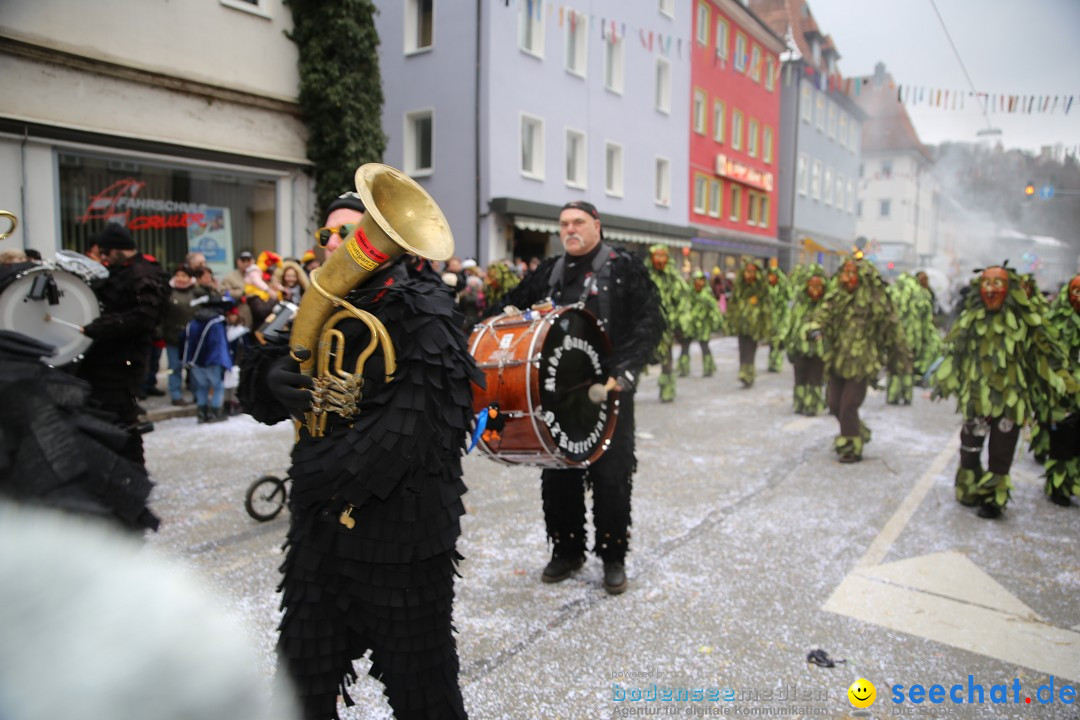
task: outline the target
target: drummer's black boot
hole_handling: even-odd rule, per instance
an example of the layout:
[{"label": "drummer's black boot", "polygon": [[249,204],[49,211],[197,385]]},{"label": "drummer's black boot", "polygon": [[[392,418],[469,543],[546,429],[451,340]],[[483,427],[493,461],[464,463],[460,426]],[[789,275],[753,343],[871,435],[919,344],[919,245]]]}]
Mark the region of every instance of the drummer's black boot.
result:
[{"label": "drummer's black boot", "polygon": [[627,589],[628,583],[623,562],[612,561],[604,563],[604,576],[603,585],[605,590],[610,594],[615,595],[620,594]]},{"label": "drummer's black boot", "polygon": [[199,405],[197,408],[197,423],[201,424],[209,421],[209,411],[207,406],[203,405]]},{"label": "drummer's black boot", "polygon": [[584,562],[584,557],[580,556],[574,559],[561,557],[553,555],[551,560],[544,569],[541,578],[544,583],[555,583],[560,582],[568,578],[583,566]]}]

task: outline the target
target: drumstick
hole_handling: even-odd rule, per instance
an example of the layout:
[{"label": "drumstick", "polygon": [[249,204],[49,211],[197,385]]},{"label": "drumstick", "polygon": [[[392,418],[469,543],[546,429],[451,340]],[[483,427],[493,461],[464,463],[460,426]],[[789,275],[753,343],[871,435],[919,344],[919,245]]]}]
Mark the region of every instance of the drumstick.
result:
[{"label": "drumstick", "polygon": [[608,393],[616,387],[616,380],[610,377],[606,384],[602,385],[598,383],[592,385],[589,389],[588,394],[590,401],[596,404],[602,404],[607,397]]},{"label": "drumstick", "polygon": [[82,332],[83,327],[75,323],[70,322],[50,315],[51,314],[46,313],[43,319],[47,322],[54,322],[73,328]]}]

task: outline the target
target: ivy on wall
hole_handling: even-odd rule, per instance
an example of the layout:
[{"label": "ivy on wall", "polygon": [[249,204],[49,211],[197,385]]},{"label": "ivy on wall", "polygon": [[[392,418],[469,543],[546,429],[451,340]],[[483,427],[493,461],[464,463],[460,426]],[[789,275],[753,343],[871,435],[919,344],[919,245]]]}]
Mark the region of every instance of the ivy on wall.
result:
[{"label": "ivy on wall", "polygon": [[303,121],[308,130],[307,155],[314,165],[318,207],[324,207],[342,192],[354,189],[354,171],[365,162],[381,162],[387,139],[380,128],[383,97],[377,52],[379,40],[374,21],[376,10],[373,0],[283,0],[293,14],[293,31],[287,35],[298,46],[300,83],[299,98]]}]

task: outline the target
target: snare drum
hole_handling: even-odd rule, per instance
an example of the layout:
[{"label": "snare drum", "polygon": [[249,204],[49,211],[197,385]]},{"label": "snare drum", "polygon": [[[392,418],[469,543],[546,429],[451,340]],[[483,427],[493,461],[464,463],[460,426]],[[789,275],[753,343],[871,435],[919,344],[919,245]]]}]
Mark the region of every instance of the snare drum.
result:
[{"label": "snare drum", "polygon": [[474,327],[469,350],[486,378],[486,389],[474,386],[474,411],[489,412],[488,429],[478,444],[484,453],[502,463],[556,468],[585,467],[596,461],[609,446],[619,411],[616,392],[599,405],[589,400],[589,387],[607,380],[601,361],[610,351],[610,341],[596,317],[577,305],[542,311],[533,309],[516,316],[501,315]]},{"label": "snare drum", "polygon": [[53,366],[65,365],[80,357],[91,346],[92,340],[70,324],[84,327],[100,315],[98,300],[90,286],[79,276],[48,264],[32,266],[21,272],[0,291],[0,328],[21,333],[57,348],[57,354],[42,360]]}]

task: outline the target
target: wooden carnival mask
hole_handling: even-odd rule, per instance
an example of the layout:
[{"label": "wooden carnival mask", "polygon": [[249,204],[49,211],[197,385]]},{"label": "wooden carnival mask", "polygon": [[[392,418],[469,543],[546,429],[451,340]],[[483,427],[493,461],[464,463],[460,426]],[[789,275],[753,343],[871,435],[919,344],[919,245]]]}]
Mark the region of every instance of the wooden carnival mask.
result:
[{"label": "wooden carnival mask", "polygon": [[920,286],[926,289],[929,289],[929,282],[928,275],[924,272],[919,271],[916,276],[917,281]]},{"label": "wooden carnival mask", "polygon": [[858,266],[852,261],[848,261],[844,263],[838,276],[838,280],[841,286],[845,288],[848,292],[854,292],[858,284]]},{"label": "wooden carnival mask", "polygon": [[1068,296],[1070,304],[1077,313],[1080,313],[1080,273],[1072,278],[1068,287]]},{"label": "wooden carnival mask", "polygon": [[658,272],[662,272],[665,268],[669,259],[668,251],[665,249],[658,249],[651,252],[651,261],[653,266]]},{"label": "wooden carnival mask", "polygon": [[769,272],[767,277],[769,286],[775,286],[778,282],[778,275],[774,272]]},{"label": "wooden carnival mask", "polygon": [[750,285],[756,283],[757,279],[758,268],[755,264],[749,263],[744,266],[742,274],[744,283]]},{"label": "wooden carnival mask", "polygon": [[811,276],[807,281],[806,289],[809,297],[815,302],[821,299],[824,293],[825,285],[825,281],[823,277],[819,275]]},{"label": "wooden carnival mask", "polygon": [[706,281],[704,277],[695,277],[693,283],[694,291],[699,292],[705,287]]},{"label": "wooden carnival mask", "polygon": [[1004,303],[1009,289],[1009,279],[1008,272],[1002,267],[991,267],[984,270],[979,281],[980,294],[987,309],[993,312],[1000,310]]}]

